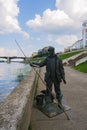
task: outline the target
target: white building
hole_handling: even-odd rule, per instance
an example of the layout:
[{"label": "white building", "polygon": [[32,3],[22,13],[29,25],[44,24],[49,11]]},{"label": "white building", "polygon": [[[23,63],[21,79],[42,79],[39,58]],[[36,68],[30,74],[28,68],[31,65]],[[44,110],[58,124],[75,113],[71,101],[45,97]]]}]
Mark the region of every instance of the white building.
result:
[{"label": "white building", "polygon": [[82,34],[83,44],[83,48],[87,47],[87,20],[83,22],[85,23],[82,24],[83,27],[82,30]]},{"label": "white building", "polygon": [[87,47],[87,20],[83,22],[82,27],[82,39],[77,41],[71,46],[64,49],[64,52],[75,50],[83,49]]},{"label": "white building", "polygon": [[83,41],[83,39],[77,41],[70,47],[70,51],[74,50],[78,50],[84,48]]}]

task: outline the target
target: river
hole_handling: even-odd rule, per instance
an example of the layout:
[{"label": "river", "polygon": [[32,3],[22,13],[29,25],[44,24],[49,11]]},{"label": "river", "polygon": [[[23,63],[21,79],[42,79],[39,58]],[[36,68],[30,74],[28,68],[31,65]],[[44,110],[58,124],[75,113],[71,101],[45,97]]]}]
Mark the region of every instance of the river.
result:
[{"label": "river", "polygon": [[12,62],[9,64],[8,64],[4,62],[5,63],[0,63],[0,105],[8,95],[10,92],[11,94],[11,92],[20,82],[29,72],[31,68],[28,64],[25,64],[17,62]]}]

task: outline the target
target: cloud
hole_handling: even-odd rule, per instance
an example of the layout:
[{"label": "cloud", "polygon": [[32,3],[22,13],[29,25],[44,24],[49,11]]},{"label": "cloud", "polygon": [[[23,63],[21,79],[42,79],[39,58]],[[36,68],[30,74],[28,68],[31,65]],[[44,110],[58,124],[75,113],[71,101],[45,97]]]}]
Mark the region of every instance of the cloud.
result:
[{"label": "cloud", "polygon": [[38,37],[38,38],[35,39],[38,41],[40,41],[42,39]]},{"label": "cloud", "polygon": [[86,20],[87,14],[87,0],[56,0],[56,7],[61,10],[62,10],[71,18],[77,21],[79,21],[84,22],[82,21]]},{"label": "cloud", "polygon": [[56,39],[55,42],[59,45],[63,46],[64,47],[70,46],[78,40],[78,38],[74,35],[65,35],[63,36],[62,36]]},{"label": "cloud", "polygon": [[74,33],[79,30],[82,26],[82,23],[85,19],[86,21],[87,13],[87,0],[72,0],[74,1],[68,0],[56,0],[56,4],[55,5],[57,9],[55,10],[47,9],[44,11],[42,16],[41,16],[38,14],[35,15],[35,19],[29,20],[28,20],[26,24],[30,27],[36,30],[37,31],[45,31],[47,33],[60,33],[64,34],[68,32],[69,30],[73,32]]},{"label": "cloud", "polygon": [[29,37],[27,33],[21,29],[20,24],[19,26],[18,18],[19,10],[18,5],[17,5],[19,0],[9,0],[11,1],[7,0],[0,0],[0,34],[15,33],[19,33],[23,35],[24,36],[25,36]]},{"label": "cloud", "polygon": [[52,35],[48,35],[47,38],[50,43],[53,39]]},{"label": "cloud", "polygon": [[30,37],[30,36],[27,32],[20,30],[19,33],[22,34],[25,39],[29,39]]},{"label": "cloud", "polygon": [[73,20],[69,18],[67,14],[64,13],[64,11],[58,10],[53,10],[53,11],[49,9],[48,9],[43,12],[43,16],[41,17],[40,15],[36,15],[34,20],[29,20],[27,23],[28,26],[34,28],[35,30],[42,31],[42,30],[45,31],[51,32],[55,32],[60,30],[60,28],[64,28],[62,29],[67,28],[69,27],[67,26],[72,26],[73,22]]},{"label": "cloud", "polygon": [[0,48],[0,56],[16,56],[17,54],[17,50],[16,49],[8,50],[10,49]]}]

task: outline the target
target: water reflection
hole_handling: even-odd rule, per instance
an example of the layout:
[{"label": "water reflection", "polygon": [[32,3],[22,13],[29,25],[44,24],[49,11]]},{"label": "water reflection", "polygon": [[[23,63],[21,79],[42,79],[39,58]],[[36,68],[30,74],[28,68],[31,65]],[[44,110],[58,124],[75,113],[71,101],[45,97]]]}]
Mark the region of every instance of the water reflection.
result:
[{"label": "water reflection", "polygon": [[0,103],[3,102],[3,101],[7,96],[19,83],[25,76],[29,73],[30,69],[29,65],[24,64],[20,63],[13,63],[9,64],[5,63],[0,63]]}]

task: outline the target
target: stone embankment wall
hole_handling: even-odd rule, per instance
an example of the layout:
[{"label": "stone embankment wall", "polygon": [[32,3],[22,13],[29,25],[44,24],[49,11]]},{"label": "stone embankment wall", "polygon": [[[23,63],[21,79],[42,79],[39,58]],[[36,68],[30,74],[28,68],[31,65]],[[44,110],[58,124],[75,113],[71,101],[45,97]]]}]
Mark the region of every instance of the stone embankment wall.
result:
[{"label": "stone embankment wall", "polygon": [[[23,81],[21,81],[21,82],[12,92],[7,98],[4,102],[0,107],[0,130],[28,130],[29,125],[30,121],[31,114],[33,102],[35,92],[36,88],[37,80],[38,80],[38,76],[33,70],[29,73],[28,77],[27,75]],[[39,71],[38,69],[37,71]]]},{"label": "stone embankment wall", "polygon": [[78,65],[87,61],[87,56],[83,58],[77,61],[76,60],[75,66],[79,66]]},{"label": "stone embankment wall", "polygon": [[[87,51],[84,51],[78,54],[63,60],[63,64],[72,65],[70,66],[75,66],[75,63],[79,60],[85,58],[83,57],[87,57]],[[84,62],[83,59],[82,61]],[[82,63],[82,62],[81,61],[81,63]]]}]

